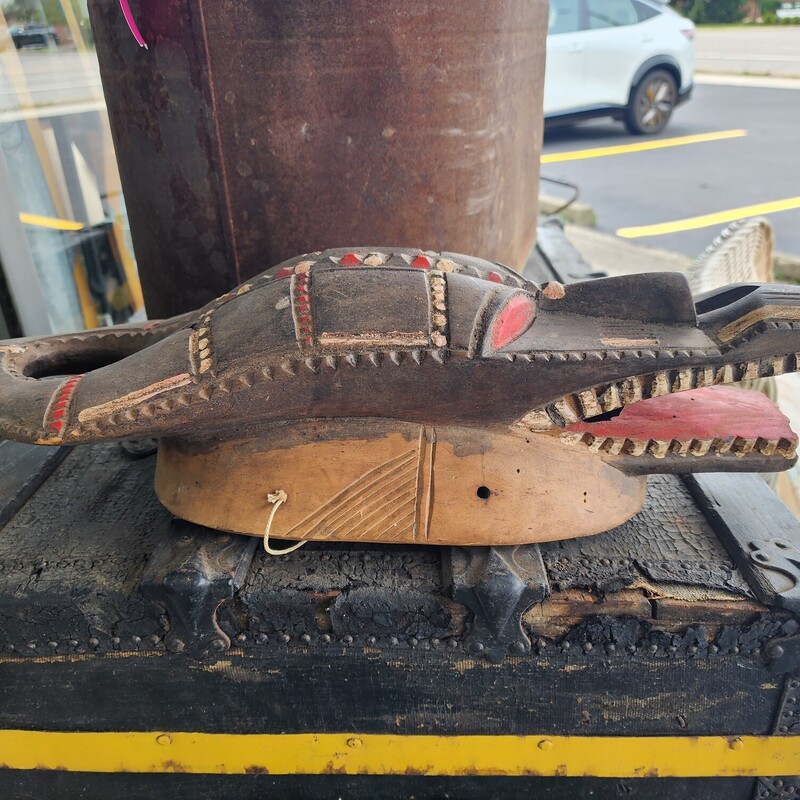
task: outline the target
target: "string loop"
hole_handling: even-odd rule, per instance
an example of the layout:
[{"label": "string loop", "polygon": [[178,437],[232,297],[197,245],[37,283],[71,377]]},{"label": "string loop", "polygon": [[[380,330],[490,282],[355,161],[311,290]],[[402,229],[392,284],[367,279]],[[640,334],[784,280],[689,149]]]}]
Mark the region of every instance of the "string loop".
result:
[{"label": "string loop", "polygon": [[278,550],[271,547],[269,543],[270,532],[274,517],[279,507],[288,500],[288,495],[283,489],[279,489],[267,496],[268,502],[273,506],[271,511],[264,532],[263,541],[264,550],[270,555],[277,556],[291,553],[306,544],[305,540],[296,543],[286,548]]}]

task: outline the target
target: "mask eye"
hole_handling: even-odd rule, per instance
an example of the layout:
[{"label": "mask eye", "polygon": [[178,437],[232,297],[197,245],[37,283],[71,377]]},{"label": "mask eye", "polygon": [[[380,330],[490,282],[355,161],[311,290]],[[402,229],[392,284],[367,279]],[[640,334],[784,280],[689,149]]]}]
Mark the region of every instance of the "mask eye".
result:
[{"label": "mask eye", "polygon": [[536,315],[536,304],[530,296],[518,294],[512,297],[501,309],[496,315],[491,325],[490,332],[490,343],[492,350],[499,350],[515,340],[525,332],[533,322]]}]

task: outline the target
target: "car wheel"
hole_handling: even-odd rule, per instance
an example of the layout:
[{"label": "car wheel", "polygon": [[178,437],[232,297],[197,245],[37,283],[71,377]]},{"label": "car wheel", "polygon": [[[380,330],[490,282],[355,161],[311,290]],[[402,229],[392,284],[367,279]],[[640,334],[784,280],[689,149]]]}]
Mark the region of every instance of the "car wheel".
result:
[{"label": "car wheel", "polygon": [[671,74],[665,70],[656,69],[646,74],[632,92],[625,118],[625,125],[630,133],[639,135],[660,133],[667,123],[677,102],[677,88],[675,80]]}]

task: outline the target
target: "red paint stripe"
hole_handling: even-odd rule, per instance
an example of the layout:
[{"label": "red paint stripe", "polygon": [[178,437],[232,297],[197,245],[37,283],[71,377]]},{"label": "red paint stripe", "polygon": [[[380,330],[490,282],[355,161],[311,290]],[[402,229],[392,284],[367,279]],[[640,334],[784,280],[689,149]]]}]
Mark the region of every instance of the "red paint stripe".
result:
[{"label": "red paint stripe", "polygon": [[503,283],[501,275],[495,271],[490,271],[487,275],[487,279],[492,282],[499,283]]},{"label": "red paint stripe", "polygon": [[429,270],[432,266],[430,260],[424,255],[420,254],[411,262],[411,266],[416,268]]},{"label": "red paint stripe", "polygon": [[49,417],[46,422],[46,426],[48,430],[54,433],[59,433],[65,428],[65,419],[70,399],[83,376],[80,375],[69,378],[54,394],[54,401],[49,411]]}]

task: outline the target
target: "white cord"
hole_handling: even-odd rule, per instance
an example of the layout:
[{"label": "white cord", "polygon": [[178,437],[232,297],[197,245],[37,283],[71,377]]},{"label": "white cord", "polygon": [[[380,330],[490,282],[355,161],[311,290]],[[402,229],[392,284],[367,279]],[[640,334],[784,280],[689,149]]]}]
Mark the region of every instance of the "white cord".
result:
[{"label": "white cord", "polygon": [[306,544],[305,540],[299,542],[284,549],[278,550],[273,549],[269,543],[270,532],[274,517],[279,507],[288,500],[288,495],[284,490],[280,489],[272,493],[268,494],[267,499],[273,506],[264,531],[263,543],[265,551],[269,554],[275,556],[291,553]]}]

